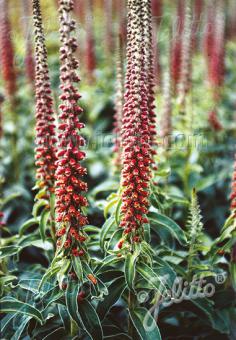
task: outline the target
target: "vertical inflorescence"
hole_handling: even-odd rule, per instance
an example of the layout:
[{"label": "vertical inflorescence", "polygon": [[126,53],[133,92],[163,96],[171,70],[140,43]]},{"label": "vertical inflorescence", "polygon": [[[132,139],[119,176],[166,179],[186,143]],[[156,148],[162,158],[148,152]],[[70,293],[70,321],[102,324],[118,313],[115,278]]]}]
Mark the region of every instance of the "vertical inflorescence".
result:
[{"label": "vertical inflorescence", "polygon": [[108,0],[104,0],[104,14],[106,19],[105,24],[105,35],[106,49],[109,56],[112,52],[113,48],[113,34],[112,15],[112,1]]},{"label": "vertical inflorescence", "polygon": [[22,0],[22,6],[24,18],[24,25],[23,30],[24,28],[25,48],[25,70],[27,78],[30,84],[34,86],[35,76],[35,63],[33,55],[32,43],[31,28],[29,24],[30,12],[30,0]]},{"label": "vertical inflorescence", "polygon": [[39,0],[32,0],[33,8],[33,16],[35,31],[35,80],[36,112],[35,111],[36,118],[36,137],[35,141],[36,143],[35,156],[37,169],[36,172],[36,177],[38,181],[38,187],[46,189],[48,195],[54,191],[55,171],[55,160],[56,162],[55,149],[56,140],[55,133],[55,120],[53,108],[53,102],[51,92],[47,56],[47,52],[45,42],[40,5]]},{"label": "vertical inflorescence", "polygon": [[88,80],[89,83],[92,83],[94,76],[94,71],[96,67],[95,45],[94,39],[93,24],[93,0],[87,0],[86,3],[86,19],[85,17],[86,25],[86,36],[85,57],[85,64],[87,72]]},{"label": "vertical inflorescence", "polygon": [[[152,23],[151,4],[151,0],[142,0],[141,3],[141,11],[142,33],[141,31],[143,42],[142,51],[143,55],[142,66],[143,67],[142,71],[142,75],[144,84],[148,87],[146,88],[148,100],[149,128],[149,132],[151,136],[151,143],[152,149],[151,151],[153,155],[155,154],[156,138],[156,118],[154,100],[155,102],[154,91],[154,68],[153,45],[153,36]],[[159,77],[159,75],[156,76]]]},{"label": "vertical inflorescence", "polygon": [[223,85],[225,72],[224,58],[225,54],[225,17],[223,4],[223,0],[218,0],[217,3],[215,21],[213,44],[211,51],[211,57],[209,61],[209,82],[212,88],[213,88],[214,96],[217,101],[218,97],[218,89]]},{"label": "vertical inflorescence", "polygon": [[16,72],[14,62],[15,62],[14,57],[14,53],[11,35],[11,27],[9,17],[8,6],[9,0],[0,0],[0,51],[1,67],[1,71],[5,86],[6,95],[13,99],[16,93]]},{"label": "vertical inflorescence", "polygon": [[173,34],[171,46],[171,75],[174,93],[176,93],[178,82],[179,84],[181,66],[182,42],[182,36],[184,25],[184,10],[185,6],[184,5],[185,1],[183,0],[178,0],[177,7],[177,14],[175,22],[173,28]]},{"label": "vertical inflorescence", "polygon": [[77,89],[77,85],[80,80],[77,74],[78,62],[74,55],[76,51],[77,45],[76,39],[73,35],[75,28],[75,22],[71,17],[71,13],[74,4],[73,0],[60,0],[59,12],[60,14],[60,40],[62,45],[60,49],[60,58],[61,62],[60,75],[61,103],[59,116],[58,157],[56,175],[56,221],[58,225],[57,232],[58,239],[57,243],[58,247],[64,247],[68,253],[78,257],[84,255],[83,243],[86,238],[83,232],[82,227],[87,224],[87,220],[82,211],[83,207],[87,206],[88,202],[82,193],[87,191],[87,184],[80,179],[86,174],[86,170],[80,163],[85,157],[85,152],[80,149],[85,145],[85,141],[78,133],[85,125],[78,120],[82,110],[78,103],[80,96]]},{"label": "vertical inflorescence", "polygon": [[163,102],[164,100],[163,106],[161,124],[161,136],[163,139],[163,145],[166,150],[170,146],[172,129],[172,114],[171,93],[171,85],[170,72],[171,71],[167,70],[163,81]]},{"label": "vertical inflorescence", "polygon": [[2,109],[2,105],[4,101],[4,98],[2,94],[0,92],[0,141],[3,136],[3,122]]},{"label": "vertical inflorescence", "polygon": [[[124,228],[124,238],[131,244],[139,242],[143,239],[143,224],[148,222],[146,215],[148,211],[149,202],[148,198],[149,194],[149,184],[151,176],[150,165],[152,161],[152,131],[150,128],[150,113],[149,108],[151,107],[149,90],[150,88],[150,82],[149,73],[146,75],[146,64],[144,68],[144,61],[146,61],[143,52],[147,42],[144,43],[144,36],[143,19],[147,12],[143,12],[143,1],[139,0],[128,0],[128,7],[127,64],[125,102],[123,111],[122,132],[122,163],[123,167],[122,172],[122,184],[123,188],[122,199],[122,217],[120,225]],[[149,10],[150,2],[145,0],[146,10]]]},{"label": "vertical inflorescence", "polygon": [[190,0],[186,0],[185,7],[184,27],[182,41],[181,62],[180,77],[178,90],[179,98],[180,105],[184,105],[186,96],[189,91],[191,82],[191,67],[192,67],[191,63],[192,51],[192,11],[191,4]]},{"label": "vertical inflorescence", "polygon": [[123,40],[121,35],[119,35],[118,40],[117,54],[116,67],[116,88],[115,105],[114,126],[114,130],[113,130],[115,137],[114,149],[115,155],[114,166],[115,164],[116,169],[120,169],[121,163],[121,132],[123,112],[124,98],[124,57],[123,44]]}]

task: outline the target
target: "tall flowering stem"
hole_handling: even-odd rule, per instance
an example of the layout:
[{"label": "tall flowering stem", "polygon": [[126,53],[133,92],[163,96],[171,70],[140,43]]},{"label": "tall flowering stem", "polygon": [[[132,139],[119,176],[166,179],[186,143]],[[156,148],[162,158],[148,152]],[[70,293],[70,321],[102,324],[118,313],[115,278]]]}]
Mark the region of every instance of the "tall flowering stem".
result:
[{"label": "tall flowering stem", "polygon": [[[147,100],[149,120],[148,119],[149,127],[149,131],[151,138],[151,147],[152,147],[151,151],[153,155],[156,153],[155,147],[156,145],[156,118],[154,100],[155,102],[154,91],[154,85],[155,87],[154,78],[154,67],[153,44],[153,37],[152,22],[151,5],[150,0],[142,0],[141,3],[142,29],[142,33],[141,31],[143,41],[142,50],[143,55],[142,64],[143,69],[142,70],[143,81],[146,86],[146,93],[148,100]],[[156,77],[160,77],[159,73]]]},{"label": "tall flowering stem", "polygon": [[25,48],[25,69],[27,78],[30,84],[34,87],[35,75],[35,61],[33,55],[32,41],[31,38],[32,38],[31,33],[31,28],[29,24],[30,10],[30,0],[22,0],[22,7],[24,18],[24,23],[23,30],[24,28]]},{"label": "tall flowering stem", "polygon": [[214,36],[213,44],[211,52],[211,57],[209,61],[209,83],[213,90],[214,94],[214,98],[217,100],[219,96],[218,90],[222,86],[224,82],[225,68],[224,55],[225,57],[225,18],[223,2],[222,0],[218,0],[216,10]]},{"label": "tall flowering stem", "polygon": [[185,7],[184,30],[183,29],[182,46],[181,63],[180,78],[178,90],[179,100],[181,106],[184,106],[185,102],[186,95],[187,95],[190,89],[191,79],[191,70],[192,64],[191,66],[192,48],[192,11],[191,4],[190,0],[186,0]]},{"label": "tall flowering stem", "polygon": [[117,56],[116,65],[116,90],[115,105],[114,126],[114,130],[113,130],[115,137],[114,149],[115,155],[114,164],[116,169],[119,170],[121,165],[121,132],[123,112],[124,98],[124,49],[122,35],[120,34],[118,38]]},{"label": "tall flowering stem", "polygon": [[179,82],[181,71],[182,39],[182,34],[184,27],[184,8],[185,0],[178,0],[177,7],[177,14],[173,29],[173,36],[171,44],[171,75],[174,93],[176,93],[177,87]]},{"label": "tall flowering stem", "polygon": [[87,38],[86,36],[85,56],[85,63],[87,72],[88,80],[89,83],[92,83],[94,79],[94,71],[96,67],[96,66],[95,45],[93,27],[93,0],[87,0],[86,3],[86,19],[85,17],[86,25],[86,30]]},{"label": "tall flowering stem", "polygon": [[45,189],[46,198],[49,198],[50,194],[54,191],[55,173],[56,163],[55,165],[56,157],[55,153],[56,149],[55,124],[55,120],[53,108],[53,101],[50,86],[49,72],[48,68],[47,55],[42,18],[39,0],[32,0],[33,10],[33,16],[35,31],[35,86],[36,108],[35,116],[36,118],[36,136],[35,141],[36,145],[35,154],[36,163],[37,171],[36,169],[37,186],[42,189]]},{"label": "tall flowering stem", "polygon": [[81,165],[81,161],[85,159],[85,152],[80,149],[85,145],[85,141],[78,133],[85,125],[79,121],[79,116],[82,112],[81,107],[77,103],[80,97],[77,88],[80,80],[77,74],[78,62],[74,56],[77,46],[76,38],[73,36],[75,32],[75,21],[71,18],[74,2],[71,0],[61,0],[59,8],[60,20],[60,40],[62,45],[60,49],[60,58],[61,62],[60,75],[61,103],[59,117],[59,130],[58,157],[56,175],[56,211],[57,233],[58,240],[57,245],[59,249],[63,249],[67,255],[78,256],[83,256],[85,252],[84,245],[86,238],[83,231],[83,226],[88,223],[87,218],[83,212],[83,208],[88,205],[87,199],[83,196],[83,192],[87,191],[87,184],[81,179],[87,172],[85,168]]},{"label": "tall flowering stem", "polygon": [[161,136],[163,139],[163,145],[166,150],[170,146],[172,129],[172,113],[171,92],[171,86],[170,73],[167,69],[167,71],[164,78],[163,85],[163,102],[164,100],[163,106],[161,124]]},{"label": "tall flowering stem", "polygon": [[0,49],[1,71],[2,75],[5,85],[6,94],[10,99],[10,100],[14,102],[14,98],[16,93],[17,88],[16,81],[16,71],[14,61],[15,63],[14,57],[14,53],[11,35],[11,27],[9,17],[9,13],[8,8],[9,0],[0,0]]},{"label": "tall flowering stem", "polygon": [[112,15],[112,1],[108,0],[104,0],[104,14],[106,19],[105,24],[105,32],[106,50],[106,51],[109,56],[112,52],[113,48],[113,34]]},{"label": "tall flowering stem", "polygon": [[[119,245],[120,248],[125,240],[133,247],[135,243],[142,242],[144,235],[144,224],[148,222],[146,215],[148,211],[149,202],[148,198],[149,194],[149,184],[151,177],[150,165],[152,161],[152,137],[150,129],[150,114],[149,109],[150,101],[149,92],[150,84],[148,76],[145,71],[144,62],[146,58],[143,53],[144,48],[143,41],[143,34],[144,30],[143,25],[143,1],[139,0],[128,0],[128,21],[127,62],[126,85],[125,101],[123,113],[122,130],[122,163],[123,167],[122,172],[122,184],[123,188],[122,199],[122,216],[120,226],[124,228],[124,238]],[[150,1],[145,1],[146,10],[149,11]]]}]

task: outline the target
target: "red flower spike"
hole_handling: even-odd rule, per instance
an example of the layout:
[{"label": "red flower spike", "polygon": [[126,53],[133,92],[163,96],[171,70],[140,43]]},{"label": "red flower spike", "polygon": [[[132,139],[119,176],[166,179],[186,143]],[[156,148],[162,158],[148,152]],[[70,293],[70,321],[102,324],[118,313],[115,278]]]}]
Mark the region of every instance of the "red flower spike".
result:
[{"label": "red flower spike", "polygon": [[[85,156],[85,152],[80,149],[80,146],[85,144],[83,138],[78,135],[78,131],[84,127],[84,124],[80,122],[79,115],[82,111],[77,102],[81,97],[77,89],[77,84],[80,80],[77,74],[78,62],[75,58],[75,54],[77,45],[76,40],[73,35],[75,30],[75,22],[71,17],[71,12],[74,7],[74,0],[61,0],[59,3],[60,25],[60,39],[62,46],[60,49],[60,58],[61,62],[60,75],[61,102],[59,116],[59,128],[60,130],[57,157],[58,157],[56,173],[56,188],[55,192],[56,196],[56,215],[57,229],[60,231],[61,226],[65,226],[68,238],[63,247],[74,256],[84,256],[84,250],[80,249],[80,244],[86,240],[86,236],[83,235],[82,227],[88,223],[87,219],[83,214],[81,208],[88,205],[87,199],[83,196],[83,192],[87,190],[87,184],[80,179],[86,174],[87,170],[80,165],[80,161],[84,160]],[[72,250],[69,249],[72,244]]]},{"label": "red flower spike", "polygon": [[[153,111],[153,65],[152,67],[153,58],[151,50],[152,46],[151,13],[151,2],[148,0],[128,0],[127,61],[125,102],[123,109],[122,132],[122,180],[123,191],[122,196],[122,217],[120,225],[124,230],[125,239],[129,242],[134,242],[134,237],[139,237],[140,233],[139,229],[143,230],[143,223],[147,221],[145,215],[148,211],[149,202],[148,198],[149,194],[149,184],[151,176],[151,167],[155,141],[155,115]],[[133,237],[128,237],[131,232]],[[118,247],[123,246],[120,242]]]},{"label": "red flower spike", "polygon": [[47,52],[45,43],[44,32],[42,24],[42,18],[39,0],[33,0],[33,16],[35,31],[35,81],[36,103],[36,110],[35,114],[36,118],[36,136],[35,140],[36,144],[35,155],[37,169],[36,174],[36,178],[40,181],[39,186],[41,187],[45,187],[48,192],[52,192],[54,188],[56,161],[56,149],[55,145],[56,141],[55,132],[55,121],[53,109],[53,100],[51,95],[49,73],[47,59]]},{"label": "red flower spike", "polygon": [[1,69],[2,77],[4,81],[5,85],[6,94],[10,97],[14,97],[16,93],[17,88],[16,81],[16,73],[15,64],[14,57],[15,59],[14,53],[11,35],[11,26],[9,18],[8,8],[9,0],[1,0],[0,3],[0,49]]},{"label": "red flower spike", "polygon": [[123,69],[124,61],[124,54],[123,56],[124,50],[122,37],[120,34],[118,41],[117,57],[116,66],[116,88],[115,107],[114,124],[114,128],[113,132],[115,136],[114,146],[114,150],[115,154],[114,164],[117,170],[119,170],[121,165],[121,136],[122,118],[123,114],[124,96],[124,67]]}]

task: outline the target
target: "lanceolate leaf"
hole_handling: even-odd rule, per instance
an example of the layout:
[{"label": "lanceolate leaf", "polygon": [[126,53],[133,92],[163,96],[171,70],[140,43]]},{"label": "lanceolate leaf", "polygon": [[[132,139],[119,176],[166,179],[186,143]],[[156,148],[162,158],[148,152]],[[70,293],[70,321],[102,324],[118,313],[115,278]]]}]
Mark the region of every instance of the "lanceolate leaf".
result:
[{"label": "lanceolate leaf", "polygon": [[103,226],[101,230],[100,237],[100,246],[103,251],[104,249],[104,245],[105,241],[112,229],[115,225],[115,221],[113,216],[111,216],[111,217],[107,219],[107,220]]},{"label": "lanceolate leaf", "polygon": [[108,294],[104,299],[104,300],[99,303],[97,308],[97,312],[101,320],[103,320],[111,308],[117,301],[120,297],[124,290],[126,286],[126,284],[123,276],[114,280],[108,289]]},{"label": "lanceolate leaf", "polygon": [[148,216],[150,220],[152,229],[155,231],[157,227],[163,227],[167,228],[170,233],[178,240],[181,245],[186,245],[187,241],[184,231],[181,228],[177,223],[168,217],[164,215],[154,212],[150,212]]},{"label": "lanceolate leaf", "polygon": [[14,298],[10,297],[7,297],[0,300],[1,308],[1,312],[5,313],[10,312],[16,312],[24,314],[30,316],[34,318],[42,324],[43,324],[43,318],[42,314],[39,310],[32,306],[26,303],[20,301]]},{"label": "lanceolate leaf", "polygon": [[32,213],[34,217],[37,217],[39,210],[43,207],[47,205],[48,205],[48,201],[43,199],[42,199],[38,201],[34,204],[34,205]]},{"label": "lanceolate leaf", "polygon": [[160,277],[158,277],[152,269],[152,268],[143,263],[136,265],[137,272],[159,292],[160,294],[166,289],[164,283]]},{"label": "lanceolate leaf", "polygon": [[16,331],[12,337],[11,336],[11,340],[18,340],[23,338],[21,336],[26,327],[28,323],[31,319],[31,316],[24,316],[16,330]]},{"label": "lanceolate leaf", "polygon": [[6,246],[0,247],[0,259],[4,258],[5,257],[14,255],[18,253],[18,252],[23,248],[19,246],[15,246],[11,245],[12,246]]},{"label": "lanceolate leaf", "polygon": [[162,340],[161,335],[158,327],[155,320],[147,309],[140,307],[138,307],[132,310],[129,310],[129,314],[133,324],[139,335],[141,340]]},{"label": "lanceolate leaf", "polygon": [[130,290],[134,290],[134,286],[135,270],[135,265],[137,260],[138,254],[139,253],[135,252],[132,254],[127,254],[125,261],[125,276],[126,282]]},{"label": "lanceolate leaf", "polygon": [[83,282],[83,270],[80,258],[76,257],[73,257],[72,260],[72,264],[79,281],[82,282]]},{"label": "lanceolate leaf", "polygon": [[27,229],[34,225],[38,224],[39,222],[39,218],[32,218],[28,220],[20,227],[19,231],[19,235],[20,237],[24,234]]},{"label": "lanceolate leaf", "polygon": [[45,240],[46,236],[46,230],[48,225],[48,221],[50,216],[50,211],[46,209],[44,209],[40,217],[39,225],[40,235],[43,241]]},{"label": "lanceolate leaf", "polygon": [[84,300],[78,304],[78,309],[80,316],[81,319],[88,334],[90,334],[91,338],[94,340],[102,340],[103,338],[103,334],[102,329],[99,318],[94,308],[87,300]]}]

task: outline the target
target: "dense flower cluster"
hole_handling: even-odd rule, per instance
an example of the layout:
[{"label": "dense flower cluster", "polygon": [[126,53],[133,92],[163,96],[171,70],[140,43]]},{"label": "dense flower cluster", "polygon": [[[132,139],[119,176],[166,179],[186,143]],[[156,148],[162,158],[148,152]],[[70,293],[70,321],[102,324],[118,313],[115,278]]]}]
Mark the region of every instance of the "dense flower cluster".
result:
[{"label": "dense flower cluster", "polygon": [[116,70],[116,89],[115,106],[114,125],[114,129],[113,131],[115,136],[114,147],[115,157],[114,164],[117,169],[120,167],[121,163],[121,131],[122,123],[124,95],[124,70],[123,63],[124,65],[123,46],[123,42],[122,37],[120,34],[119,39],[117,51]]},{"label": "dense flower cluster", "polygon": [[236,160],[234,164],[234,165],[232,181],[231,188],[231,194],[230,198],[231,202],[231,211],[234,212],[235,212],[236,206]]},{"label": "dense flower cluster", "polygon": [[[143,81],[146,86],[147,101],[149,118],[148,122],[149,126],[149,131],[151,138],[151,144],[152,148],[151,151],[153,155],[157,152],[155,151],[156,139],[156,115],[154,109],[155,109],[154,100],[155,102],[154,91],[154,68],[153,45],[153,39],[152,20],[151,5],[149,0],[141,1],[141,17],[142,27],[141,25],[142,33],[141,31],[143,41],[142,48],[143,59],[142,60],[142,67],[143,67],[142,71]],[[158,74],[157,77],[161,77]]]},{"label": "dense flower cluster", "polygon": [[179,82],[180,76],[181,67],[182,41],[182,35],[184,27],[184,0],[178,0],[177,11],[177,17],[174,30],[174,34],[172,38],[171,49],[171,75],[173,86],[174,92],[176,92],[177,86]]},{"label": "dense flower cluster", "polygon": [[86,30],[87,38],[86,36],[85,56],[85,62],[87,73],[89,83],[93,82],[93,74],[96,67],[95,45],[94,39],[93,24],[93,11],[92,0],[87,0],[86,3],[86,19],[85,17],[86,23]]},{"label": "dense flower cluster", "polygon": [[105,38],[106,48],[108,55],[111,54],[114,46],[113,45],[113,35],[112,16],[112,1],[108,0],[104,0],[104,5],[105,23]]},{"label": "dense flower cluster", "polygon": [[[143,239],[143,224],[148,222],[146,215],[148,211],[149,202],[148,198],[149,194],[149,183],[151,176],[150,165],[152,162],[152,133],[150,121],[150,108],[152,108],[151,97],[150,91],[152,78],[150,78],[151,67],[144,64],[147,60],[147,54],[150,58],[150,51],[143,50],[152,46],[152,41],[146,42],[147,37],[144,26],[149,18],[145,17],[150,14],[150,7],[151,5],[149,0],[128,0],[128,7],[127,58],[126,89],[122,126],[122,163],[123,167],[122,172],[122,184],[123,188],[122,199],[122,219],[120,224],[124,229],[124,235],[130,243],[139,242]],[[148,36],[151,37],[151,32],[148,32]]]},{"label": "dense flower cluster", "polygon": [[5,83],[5,88],[7,96],[13,97],[16,92],[16,73],[15,66],[14,53],[11,35],[11,27],[9,17],[8,8],[9,0],[0,0],[0,49],[1,69],[2,77]]},{"label": "dense flower cluster", "polygon": [[191,2],[186,0],[185,8],[184,27],[182,35],[182,41],[181,60],[181,64],[179,84],[178,88],[179,100],[180,105],[184,105],[185,99],[186,96],[189,91],[191,82],[191,62],[192,52],[191,54],[192,48],[192,13]]},{"label": "dense flower cluster", "polygon": [[45,187],[50,192],[52,192],[54,188],[55,172],[55,163],[56,159],[55,152],[55,145],[56,141],[55,132],[55,119],[53,109],[53,102],[51,93],[47,57],[47,53],[43,29],[41,12],[39,0],[32,0],[33,8],[33,15],[35,31],[35,81],[36,103],[36,144],[35,155],[37,170],[36,178],[37,178],[39,187]]},{"label": "dense flower cluster", "polygon": [[58,156],[56,175],[56,221],[58,226],[57,231],[58,240],[56,245],[62,246],[75,256],[82,256],[84,252],[82,245],[86,238],[83,233],[82,227],[87,224],[87,219],[81,210],[88,204],[87,200],[81,193],[87,190],[87,184],[80,179],[86,174],[86,170],[80,163],[85,157],[85,152],[80,149],[85,145],[85,140],[77,134],[85,125],[79,121],[78,115],[83,111],[77,103],[80,96],[77,90],[77,84],[80,80],[76,72],[78,67],[78,62],[74,56],[77,46],[76,38],[72,35],[75,29],[75,22],[71,17],[71,12],[73,9],[73,0],[61,0],[59,8],[60,20],[60,39],[62,45],[60,49],[60,58],[61,62],[60,75],[61,101],[59,117],[59,124],[58,128],[59,132],[58,139],[59,139],[57,156]]}]

